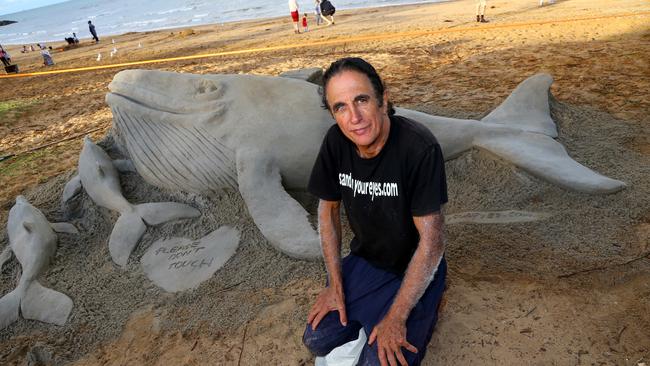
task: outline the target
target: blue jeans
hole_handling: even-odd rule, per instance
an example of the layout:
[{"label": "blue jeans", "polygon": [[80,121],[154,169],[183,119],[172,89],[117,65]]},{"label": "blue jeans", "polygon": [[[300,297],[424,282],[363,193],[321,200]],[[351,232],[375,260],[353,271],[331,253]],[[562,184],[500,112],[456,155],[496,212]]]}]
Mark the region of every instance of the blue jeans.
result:
[{"label": "blue jeans", "polygon": [[[363,326],[365,333],[369,336],[376,324],[380,322],[388,311],[401,285],[403,277],[375,267],[362,258],[351,254],[342,260],[342,268],[348,325],[344,326],[340,323],[338,311],[328,313],[315,330],[308,324],[303,336],[303,342],[311,352],[317,356],[325,356],[335,348],[356,339],[359,331]],[[437,321],[438,309],[444,291],[447,266],[443,257],[434,278],[417,304],[412,310],[407,321],[407,341],[419,349],[417,354],[401,349],[409,365],[419,365],[423,359]],[[359,360],[359,365],[379,365],[377,341],[371,346],[365,345]]]}]

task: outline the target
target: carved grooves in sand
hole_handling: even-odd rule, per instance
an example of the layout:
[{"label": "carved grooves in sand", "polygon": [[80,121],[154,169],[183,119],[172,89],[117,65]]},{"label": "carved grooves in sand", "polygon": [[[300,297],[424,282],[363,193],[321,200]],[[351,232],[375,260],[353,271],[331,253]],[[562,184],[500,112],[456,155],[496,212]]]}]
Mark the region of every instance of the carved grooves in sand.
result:
[{"label": "carved grooves in sand", "polygon": [[139,173],[152,184],[170,189],[176,189],[198,193],[202,193],[212,191],[216,188],[237,188],[237,183],[234,159],[234,152],[202,129],[194,127],[188,128],[167,123],[158,123],[151,121],[144,117],[135,118],[132,114],[123,113],[119,108],[114,107],[113,112],[115,125],[119,134],[123,137],[130,155]]}]

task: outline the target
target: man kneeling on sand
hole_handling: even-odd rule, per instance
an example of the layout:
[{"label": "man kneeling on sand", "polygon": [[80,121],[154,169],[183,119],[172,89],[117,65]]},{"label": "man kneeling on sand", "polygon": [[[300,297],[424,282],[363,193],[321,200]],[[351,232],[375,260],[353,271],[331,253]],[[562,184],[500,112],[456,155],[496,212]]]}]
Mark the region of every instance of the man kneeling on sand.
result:
[{"label": "man kneeling on sand", "polygon": [[[396,115],[382,81],[373,66],[359,58],[344,58],[333,63],[324,73],[322,95],[323,105],[337,121],[326,134],[310,177],[309,190],[319,198],[318,220],[323,254],[328,273],[327,285],[318,296],[309,313],[303,342],[316,356],[325,356],[337,347],[356,339],[361,328],[370,335],[359,357],[359,365],[417,365],[422,361],[437,320],[438,309],[445,286],[446,264],[444,257],[443,217],[442,208],[447,201],[447,191],[442,150],[436,139],[428,129],[416,122]],[[341,233],[340,210],[342,200],[354,237],[350,244],[351,254],[341,260]]]}]

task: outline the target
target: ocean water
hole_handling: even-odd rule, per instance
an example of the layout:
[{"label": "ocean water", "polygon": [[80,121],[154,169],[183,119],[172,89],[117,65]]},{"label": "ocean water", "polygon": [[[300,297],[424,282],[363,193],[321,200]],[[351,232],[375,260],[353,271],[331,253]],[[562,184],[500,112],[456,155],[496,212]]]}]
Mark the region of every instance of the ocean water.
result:
[{"label": "ocean water", "polygon": [[[129,32],[137,32],[235,21],[289,15],[287,0],[251,0],[243,1],[221,0],[113,0],[109,1],[89,0],[72,0],[66,2],[11,14],[1,15],[0,19],[17,21],[17,23],[0,27],[0,44],[27,44],[41,42],[61,41],[75,32],[79,38],[90,38],[87,21],[91,20],[95,25],[99,38]],[[337,10],[385,6],[391,5],[439,2],[443,0],[331,0]],[[312,14],[314,10],[314,0],[298,0],[300,12]]]}]

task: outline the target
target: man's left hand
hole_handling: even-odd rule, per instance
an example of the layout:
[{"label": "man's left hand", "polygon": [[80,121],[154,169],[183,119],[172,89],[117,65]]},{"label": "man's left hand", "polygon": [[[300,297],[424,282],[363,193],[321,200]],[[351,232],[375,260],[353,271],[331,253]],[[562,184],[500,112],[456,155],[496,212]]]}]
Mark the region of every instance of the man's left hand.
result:
[{"label": "man's left hand", "polygon": [[408,366],[408,364],[402,353],[402,347],[411,352],[416,353],[418,352],[417,348],[410,344],[406,339],[406,328],[405,321],[387,315],[380,323],[375,326],[368,340],[368,344],[371,345],[377,340],[378,354],[381,366],[395,366],[399,365]]}]

